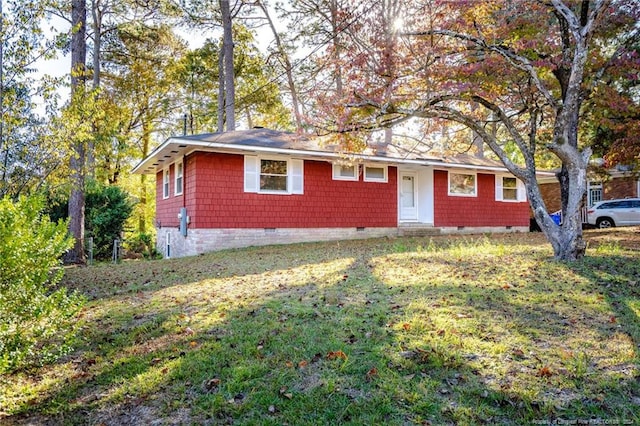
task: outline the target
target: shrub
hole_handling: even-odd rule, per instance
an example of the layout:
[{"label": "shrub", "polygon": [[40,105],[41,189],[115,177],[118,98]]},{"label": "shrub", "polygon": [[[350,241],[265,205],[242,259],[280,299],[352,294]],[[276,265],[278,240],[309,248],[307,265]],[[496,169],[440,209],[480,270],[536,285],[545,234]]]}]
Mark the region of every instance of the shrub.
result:
[{"label": "shrub", "polygon": [[107,186],[98,183],[94,183],[89,186],[86,196],[86,216],[85,220],[86,232],[86,236],[93,237],[94,243],[94,257],[97,259],[107,259],[112,255],[113,241],[121,238],[125,223],[133,209],[133,204],[124,190],[117,186]]},{"label": "shrub", "polygon": [[65,288],[55,288],[63,273],[60,264],[61,255],[71,247],[72,239],[69,238],[65,221],[54,223],[43,212],[43,202],[40,197],[22,198],[14,203],[8,198],[0,199],[0,374],[22,368],[52,361],[69,351],[77,329],[76,316],[82,304],[82,298],[76,294],[68,294]]},{"label": "shrub", "polygon": [[152,235],[145,233],[138,233],[126,239],[126,247],[129,253],[141,254],[144,258],[149,259],[155,259],[161,256],[157,251],[154,245]]}]

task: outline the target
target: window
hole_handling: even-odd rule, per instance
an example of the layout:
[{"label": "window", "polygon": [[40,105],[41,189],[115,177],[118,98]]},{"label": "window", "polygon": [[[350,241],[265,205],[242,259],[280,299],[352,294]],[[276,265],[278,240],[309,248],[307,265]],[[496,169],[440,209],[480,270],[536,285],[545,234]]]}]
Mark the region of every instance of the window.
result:
[{"label": "window", "polygon": [[364,181],[369,182],[387,182],[387,166],[369,165],[364,165]]},{"label": "window", "polygon": [[632,208],[633,204],[631,200],[625,200],[623,201],[617,201],[604,203],[599,206],[598,209],[615,209]]},{"label": "window", "polygon": [[244,157],[244,191],[247,192],[285,194],[303,194],[303,160],[293,159],[263,158],[248,155]]},{"label": "window", "polygon": [[591,206],[597,202],[602,201],[603,189],[601,182],[588,182],[588,190],[587,194],[588,198],[587,202],[588,206]]},{"label": "window", "polygon": [[270,160],[262,159],[260,162],[260,191],[279,191],[286,192],[288,188],[287,185],[287,160]]},{"label": "window", "polygon": [[517,196],[517,179],[514,177],[502,177],[502,200],[506,200],[517,201],[518,197]]},{"label": "window", "polygon": [[169,169],[165,169],[163,172],[163,198],[165,199],[169,197],[170,193],[170,173]]},{"label": "window", "polygon": [[354,180],[354,181],[358,180],[358,165],[349,165],[339,164],[333,163],[333,179],[336,180]]},{"label": "window", "polygon": [[510,201],[517,202],[526,201],[526,194],[524,186],[515,176],[505,176],[495,175],[496,187],[496,201]]},{"label": "window", "polygon": [[183,192],[183,162],[178,162],[177,164],[176,162],[175,175],[175,195],[181,195]]},{"label": "window", "polygon": [[448,172],[449,180],[449,195],[458,196],[476,196],[476,175],[467,173],[460,173]]}]

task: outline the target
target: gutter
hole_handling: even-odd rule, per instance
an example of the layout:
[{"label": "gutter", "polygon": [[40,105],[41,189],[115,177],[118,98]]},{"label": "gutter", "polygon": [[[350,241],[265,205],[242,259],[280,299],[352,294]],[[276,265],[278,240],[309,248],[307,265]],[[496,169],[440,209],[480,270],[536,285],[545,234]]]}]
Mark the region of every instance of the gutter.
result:
[{"label": "gutter", "polygon": [[[347,157],[358,160],[396,164],[407,164],[423,166],[432,166],[442,168],[470,169],[510,173],[505,167],[476,165],[470,164],[451,163],[435,160],[406,159],[389,157],[384,157],[362,154],[344,154],[332,152],[266,147],[213,142],[196,141],[183,139],[179,137],[174,137],[169,139],[159,146],[132,170],[134,174],[138,172],[157,154],[167,147],[173,144],[180,145],[177,149],[191,148],[183,153],[184,156],[198,149],[193,149],[199,147],[211,149],[226,150],[234,152],[243,152],[273,154],[293,156],[297,156],[305,158],[319,158],[338,159]],[[536,172],[537,175],[545,176],[547,175],[552,176],[554,173],[544,172]]]}]

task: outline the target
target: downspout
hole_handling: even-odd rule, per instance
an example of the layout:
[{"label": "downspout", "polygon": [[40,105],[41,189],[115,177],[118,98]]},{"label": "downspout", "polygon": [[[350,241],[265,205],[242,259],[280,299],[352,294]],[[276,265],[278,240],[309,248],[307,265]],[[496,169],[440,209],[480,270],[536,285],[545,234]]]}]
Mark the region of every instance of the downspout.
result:
[{"label": "downspout", "polygon": [[186,191],[187,187],[186,182],[186,159],[187,159],[186,155],[183,155],[182,164],[183,167],[182,172],[183,174],[182,179],[182,193],[183,201],[182,206],[180,210],[179,217],[180,218],[179,231],[182,236],[186,238],[188,234],[189,217],[188,212],[186,206]]}]

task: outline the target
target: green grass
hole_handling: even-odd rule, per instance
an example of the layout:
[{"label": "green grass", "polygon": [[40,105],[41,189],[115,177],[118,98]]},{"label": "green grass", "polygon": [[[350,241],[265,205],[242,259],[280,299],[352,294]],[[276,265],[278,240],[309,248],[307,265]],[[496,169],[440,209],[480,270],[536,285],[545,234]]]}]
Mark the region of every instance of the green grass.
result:
[{"label": "green grass", "polygon": [[82,315],[82,331],[75,354],[50,366],[0,379],[0,423],[17,424],[293,424],[435,424],[532,424],[565,420],[609,424],[640,424],[639,350],[640,338],[640,235],[633,229],[588,232],[589,258],[574,264],[556,263],[540,234],[382,239],[229,250],[191,258],[67,269],[63,284],[85,294],[90,300]]}]

